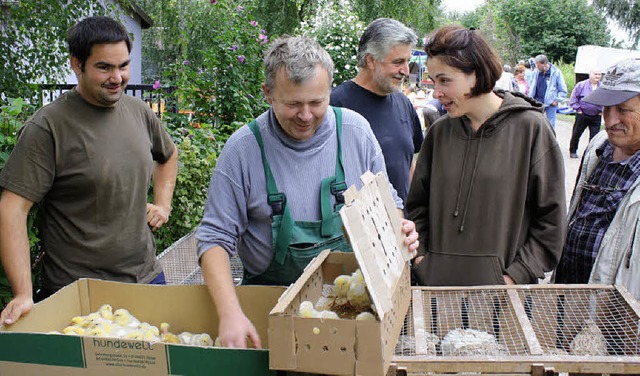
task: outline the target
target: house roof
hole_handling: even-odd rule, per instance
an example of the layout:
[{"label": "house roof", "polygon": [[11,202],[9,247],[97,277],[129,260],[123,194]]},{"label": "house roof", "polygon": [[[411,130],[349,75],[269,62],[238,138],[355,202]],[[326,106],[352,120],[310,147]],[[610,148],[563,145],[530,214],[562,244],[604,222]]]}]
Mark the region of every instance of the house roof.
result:
[{"label": "house roof", "polygon": [[141,22],[141,26],[144,30],[153,26],[153,21],[137,4],[133,1],[130,0],[125,2],[125,3],[128,7],[134,14],[140,18]]}]

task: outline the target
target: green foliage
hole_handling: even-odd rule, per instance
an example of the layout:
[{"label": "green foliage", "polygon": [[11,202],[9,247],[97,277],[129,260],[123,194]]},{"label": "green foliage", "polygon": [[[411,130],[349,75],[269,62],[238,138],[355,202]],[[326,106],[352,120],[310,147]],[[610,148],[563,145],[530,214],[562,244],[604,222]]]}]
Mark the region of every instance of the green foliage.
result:
[{"label": "green foliage", "polygon": [[204,205],[206,201],[208,186],[217,156],[222,147],[223,142],[215,136],[210,127],[205,126],[204,128],[181,128],[174,130],[173,137],[179,150],[179,166],[172,206],[172,212],[169,222],[159,229],[155,234],[158,253],[168,247],[181,237],[193,230],[199,223],[202,217]]},{"label": "green foliage", "polygon": [[414,30],[420,36],[424,36],[437,26],[437,19],[441,12],[439,8],[441,0],[404,1],[388,0],[351,0],[354,11],[363,22],[367,24],[376,19],[382,17],[386,17],[395,19],[403,23]]},{"label": "green foliage", "polygon": [[506,61],[513,63],[519,57],[546,54],[549,59],[553,61],[563,60],[569,63],[575,62],[577,47],[585,44],[608,45],[609,41],[606,19],[584,0],[533,0],[529,1],[509,0],[490,0],[487,6],[493,11],[488,14],[496,18],[494,33],[499,41],[503,41],[500,52],[505,56],[505,49],[516,52]]},{"label": "green foliage", "polygon": [[576,84],[575,73],[575,67],[574,63],[565,63],[561,60],[553,64],[561,71],[567,87],[567,97],[568,99]]},{"label": "green foliage", "polygon": [[633,42],[633,48],[637,49],[640,42],[640,2],[636,1],[620,0],[592,0],[593,6],[602,12],[607,16],[615,20],[623,30],[627,31]]},{"label": "green foliage", "polygon": [[348,2],[336,2],[330,6],[324,9],[314,18],[308,23],[302,23],[297,33],[307,36],[316,40],[331,56],[335,66],[333,84],[337,85],[354,77],[357,73],[357,64],[356,55],[359,39],[366,25],[362,23],[350,8]]},{"label": "green foliage", "polygon": [[[202,4],[186,0],[181,3],[186,18],[180,21],[202,30],[180,30],[172,42],[179,47],[174,50],[174,63],[167,64],[162,86],[176,89],[160,91],[168,103],[177,103],[178,113],[164,113],[164,119],[179,149],[179,170],[172,204],[173,208],[170,221],[155,234],[159,252],[195,228],[201,219],[209,182],[216,159],[229,135],[268,108],[262,94],[261,84],[264,80],[262,54],[268,40],[266,34],[252,17],[252,4],[247,2],[224,0]],[[198,11],[188,7],[199,5]]]},{"label": "green foliage", "polygon": [[[18,132],[26,120],[33,112],[34,108],[26,103],[24,99],[20,98],[8,98],[6,105],[0,105],[0,171],[3,168],[8,158],[16,143]],[[27,225],[29,242],[31,249],[31,260],[34,262],[39,255],[39,242],[37,222],[39,218],[39,205],[35,204],[31,210],[27,219]],[[8,303],[12,296],[11,289],[2,267],[0,265],[0,309]],[[34,264],[32,276],[34,282],[34,286],[37,286],[37,277],[39,276],[40,264]]]},{"label": "green foliage", "polygon": [[303,22],[307,21],[329,4],[332,0],[262,0],[253,2],[256,4],[253,13],[256,19],[267,31],[271,35],[292,34],[299,26]]},{"label": "green foliage", "polygon": [[0,10],[0,52],[0,99],[10,97],[33,98],[37,90],[36,82],[58,82],[71,72],[68,63],[68,54],[66,42],[66,30],[91,11],[96,15],[107,15],[113,12],[113,6],[104,7],[102,0],[44,0],[42,1],[20,1],[8,2]]}]

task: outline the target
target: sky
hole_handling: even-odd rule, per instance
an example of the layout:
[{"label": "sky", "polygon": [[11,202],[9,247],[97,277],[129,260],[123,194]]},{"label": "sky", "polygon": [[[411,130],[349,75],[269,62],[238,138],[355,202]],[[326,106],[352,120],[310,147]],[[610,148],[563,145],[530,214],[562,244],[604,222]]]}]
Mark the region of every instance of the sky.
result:
[{"label": "sky", "polygon": [[[442,4],[446,12],[447,11],[451,11],[464,12],[471,11],[481,5],[485,3],[485,0],[442,0]],[[616,38],[616,40],[620,40],[624,41],[623,44],[630,44],[628,35],[617,26],[616,22],[610,20],[609,25],[612,36]]]}]

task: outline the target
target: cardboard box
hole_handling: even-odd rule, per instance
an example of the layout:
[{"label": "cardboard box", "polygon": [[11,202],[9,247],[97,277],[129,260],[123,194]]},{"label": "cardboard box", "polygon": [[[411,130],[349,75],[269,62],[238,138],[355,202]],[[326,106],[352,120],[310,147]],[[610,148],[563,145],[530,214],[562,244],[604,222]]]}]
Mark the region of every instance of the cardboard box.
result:
[{"label": "cardboard box", "polygon": [[[115,308],[127,308],[138,320],[158,326],[162,322],[169,322],[171,332],[178,333],[188,331],[200,333],[205,332],[216,338],[218,319],[214,305],[204,285],[176,286],[165,286],[119,283],[90,279],[80,279],[37,305],[28,315],[10,327],[0,328],[0,375],[126,375],[276,375],[269,368],[267,350],[206,348],[110,338],[84,337],[46,333],[53,330],[60,331],[67,326],[72,317],[97,311],[102,304],[109,304]],[[237,291],[244,312],[257,328],[264,348],[268,348],[268,337],[267,333],[268,313],[284,290],[284,287],[240,286]]]},{"label": "cardboard box", "polygon": [[[352,187],[345,194],[347,205],[340,211],[344,226],[353,248],[354,253],[342,253],[325,250],[309,264],[300,278],[288,288],[269,315],[270,364],[271,369],[339,375],[385,375],[389,367],[410,301],[410,273],[407,261],[412,257],[403,242],[404,236],[401,230],[401,219],[392,199],[386,176],[369,174],[363,176],[364,187],[359,191]],[[298,310],[301,302],[307,300],[316,303],[338,275],[351,273],[359,267],[362,271],[371,300],[375,306],[379,321],[360,321],[345,319],[302,318],[298,316]]]}]

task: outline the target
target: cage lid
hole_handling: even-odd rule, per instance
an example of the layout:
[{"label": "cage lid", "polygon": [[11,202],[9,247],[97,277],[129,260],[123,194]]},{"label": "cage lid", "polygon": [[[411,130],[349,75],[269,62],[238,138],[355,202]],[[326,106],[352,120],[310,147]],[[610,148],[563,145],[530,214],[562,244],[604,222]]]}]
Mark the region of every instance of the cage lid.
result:
[{"label": "cage lid", "polygon": [[384,315],[393,308],[393,294],[400,279],[404,267],[408,267],[408,262],[411,258],[411,254],[408,248],[404,243],[405,236],[402,231],[402,219],[391,194],[391,190],[386,175],[379,173],[375,175],[369,171],[360,177],[364,185],[359,191],[352,185],[345,193],[345,205],[340,211],[344,227],[365,280],[366,285],[379,317],[383,319]]}]

